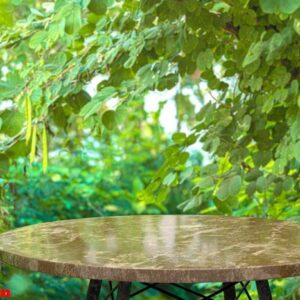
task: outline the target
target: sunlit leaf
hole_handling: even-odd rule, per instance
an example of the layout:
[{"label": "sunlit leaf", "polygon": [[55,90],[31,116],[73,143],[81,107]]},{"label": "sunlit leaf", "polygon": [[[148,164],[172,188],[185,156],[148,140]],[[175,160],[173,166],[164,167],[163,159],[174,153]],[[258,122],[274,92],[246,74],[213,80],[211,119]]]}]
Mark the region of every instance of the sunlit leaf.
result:
[{"label": "sunlit leaf", "polygon": [[27,126],[26,129],[26,143],[27,145],[30,140],[32,131],[32,110],[31,101],[29,96],[27,96],[25,101],[25,105],[26,121]]},{"label": "sunlit leaf", "polygon": [[116,123],[116,112],[113,110],[108,110],[104,112],[102,116],[102,122],[105,127],[109,130],[111,130],[115,127]]},{"label": "sunlit leaf", "polygon": [[30,159],[30,163],[32,164],[34,162],[36,154],[37,137],[37,127],[36,123],[33,127],[31,142]]},{"label": "sunlit leaf", "polygon": [[43,169],[44,173],[46,173],[48,165],[48,141],[46,125],[44,123],[43,127],[42,138],[43,154]]}]

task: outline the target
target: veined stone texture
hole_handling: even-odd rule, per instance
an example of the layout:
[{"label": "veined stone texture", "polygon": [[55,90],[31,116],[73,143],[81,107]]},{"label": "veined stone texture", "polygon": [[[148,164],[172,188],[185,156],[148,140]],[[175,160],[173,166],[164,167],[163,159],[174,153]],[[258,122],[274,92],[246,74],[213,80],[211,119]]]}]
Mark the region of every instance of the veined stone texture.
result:
[{"label": "veined stone texture", "polygon": [[57,275],[70,276],[93,279],[168,283],[175,282],[231,282],[245,280],[258,280],[296,276],[300,276],[300,222],[277,221],[264,219],[195,215],[154,215],[150,216],[133,216],[90,218],[73,220],[67,220],[40,224],[23,227],[0,235],[0,261],[24,269]]}]

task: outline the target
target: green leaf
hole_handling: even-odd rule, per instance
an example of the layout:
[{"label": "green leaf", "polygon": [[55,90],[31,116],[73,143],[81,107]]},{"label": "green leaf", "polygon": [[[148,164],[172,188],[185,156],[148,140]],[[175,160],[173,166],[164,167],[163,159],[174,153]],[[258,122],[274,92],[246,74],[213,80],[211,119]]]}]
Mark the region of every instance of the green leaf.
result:
[{"label": "green leaf", "polygon": [[10,71],[6,76],[6,81],[2,80],[0,80],[0,100],[7,100],[8,98],[12,98],[18,95],[22,90],[25,84],[25,83],[24,79],[20,77],[20,73],[19,75],[16,71]]},{"label": "green leaf", "polygon": [[11,137],[15,136],[16,135],[23,129],[25,121],[24,115],[22,113],[15,111],[9,110],[5,110],[4,112],[0,114],[0,116],[3,122],[1,130],[1,132]]},{"label": "green leaf", "polygon": [[285,178],[283,182],[283,188],[285,191],[289,191],[294,187],[295,181],[293,178],[294,177],[289,176]]},{"label": "green leaf", "polygon": [[239,193],[239,192],[241,188],[242,180],[240,175],[236,175],[234,176],[228,180],[228,188],[229,194],[230,196],[234,196]]},{"label": "green leaf", "polygon": [[274,13],[278,11],[280,11],[280,1],[278,0],[260,0],[260,5],[262,9],[265,13]]},{"label": "green leaf", "polygon": [[281,194],[283,190],[283,185],[282,181],[278,181],[280,182],[277,182],[274,188],[274,195],[277,196],[281,195]]},{"label": "green leaf", "polygon": [[21,157],[25,157],[29,154],[30,150],[30,146],[28,146],[24,140],[21,140],[10,147],[6,152],[7,156],[10,158],[15,159]]},{"label": "green leaf", "polygon": [[189,210],[193,209],[200,206],[202,203],[202,197],[200,196],[196,196],[198,197],[194,197],[191,199],[189,201],[185,206],[183,209],[183,212],[185,212]]},{"label": "green leaf", "polygon": [[256,190],[256,182],[252,182],[248,184],[246,188],[246,192],[249,197],[253,196]]},{"label": "green leaf", "polygon": [[29,42],[29,47],[36,50],[37,51],[41,49],[46,45],[46,40],[47,42],[48,35],[46,31],[38,31],[40,32],[36,32],[31,38]]},{"label": "green leaf", "polygon": [[166,198],[169,192],[169,188],[167,186],[163,186],[160,190],[158,194],[156,199],[157,201],[157,202],[161,203],[166,200]]},{"label": "green leaf", "polygon": [[66,16],[65,19],[65,32],[71,35],[72,35],[77,32],[78,32],[81,27],[82,23],[81,16],[81,7],[79,4],[73,3],[72,4],[68,4],[68,6],[70,10]]},{"label": "green leaf", "polygon": [[179,210],[183,210],[186,205],[190,202],[190,199],[189,199],[185,201],[180,203],[177,207]]},{"label": "green leaf", "polygon": [[195,208],[201,206],[202,202],[202,196],[200,195],[201,196],[196,196],[183,202],[176,207],[179,209],[184,211],[182,212],[186,212],[187,211]]},{"label": "green leaf", "polygon": [[284,44],[284,35],[280,33],[275,33],[269,41],[267,49],[268,54],[267,55],[267,61],[269,61],[275,58],[278,53],[278,51]]},{"label": "green leaf", "polygon": [[104,0],[91,0],[88,6],[88,9],[92,12],[98,15],[104,15],[107,9],[106,1]]},{"label": "green leaf", "polygon": [[242,122],[241,123],[241,127],[243,131],[247,132],[250,128],[252,119],[250,115],[245,115],[243,118]]},{"label": "green leaf", "polygon": [[272,96],[268,96],[267,98],[266,96],[264,103],[263,102],[262,112],[267,113],[268,113],[272,110],[274,103],[274,98]]},{"label": "green leaf", "polygon": [[0,3],[0,26],[3,25],[8,26],[12,26],[14,22],[13,11],[13,6],[12,6],[10,1],[8,0],[1,0]]},{"label": "green leaf", "polygon": [[256,167],[265,166],[272,160],[272,152],[270,151],[258,151],[253,154],[253,161]]},{"label": "green leaf", "polygon": [[184,151],[185,152],[181,152],[178,157],[178,163],[184,165],[187,161],[189,159],[190,155],[188,152]]},{"label": "green leaf", "polygon": [[291,127],[290,128],[290,133],[293,140],[294,141],[296,141],[300,136],[300,113],[298,113],[294,122],[293,122]]},{"label": "green leaf", "polygon": [[276,174],[282,174],[284,171],[284,169],[286,165],[286,160],[282,159],[277,159],[274,164],[273,167],[273,173]]},{"label": "green leaf", "polygon": [[147,187],[145,191],[149,193],[150,194],[155,192],[160,187],[161,183],[159,180],[155,180],[151,182]]},{"label": "green leaf", "polygon": [[216,175],[218,172],[219,167],[218,164],[214,163],[210,163],[212,164],[209,164],[205,166],[201,169],[201,174],[206,175]]},{"label": "green leaf", "polygon": [[137,59],[137,56],[133,55],[129,57],[128,60],[126,60],[123,66],[124,66],[124,68],[128,69],[132,68],[135,63]]},{"label": "green leaf", "polygon": [[217,199],[213,199],[214,203],[218,209],[219,210],[224,213],[227,214],[231,214],[232,210],[228,202],[226,201],[221,201]]},{"label": "green leaf", "polygon": [[164,177],[163,184],[169,186],[174,182],[177,177],[177,174],[175,172],[171,172],[173,173],[169,173],[165,178]]},{"label": "green leaf", "polygon": [[252,169],[254,170],[250,170],[245,176],[245,180],[249,182],[252,181],[256,180],[259,177],[263,174],[260,170],[256,169]]},{"label": "green leaf", "polygon": [[262,9],[265,13],[276,13],[291,14],[297,10],[300,6],[300,0],[260,0],[260,5]]},{"label": "green leaf", "polygon": [[181,144],[185,141],[186,137],[186,134],[184,133],[179,132],[174,134],[173,133],[172,140],[176,143]]},{"label": "green leaf", "polygon": [[4,154],[0,154],[0,177],[2,177],[6,175],[9,169],[9,158]]},{"label": "green leaf", "polygon": [[221,184],[216,194],[217,198],[221,201],[224,201],[230,196],[229,191],[228,181],[226,180],[224,180]]},{"label": "green leaf", "polygon": [[212,177],[208,176],[203,178],[202,178],[198,186],[200,187],[198,188],[204,189],[209,188],[214,186],[214,181]]},{"label": "green leaf", "polygon": [[93,99],[100,101],[102,101],[111,98],[116,95],[117,91],[115,87],[111,86],[107,86],[109,87],[105,87],[99,91]]},{"label": "green leaf", "polygon": [[101,106],[102,102],[111,98],[115,96],[117,93],[116,89],[113,87],[106,87],[102,89],[92,98],[92,100],[82,107],[80,111],[80,115],[84,117],[85,119],[96,113],[97,113]]},{"label": "green leaf", "polygon": [[91,98],[88,93],[83,90],[82,90],[76,94],[70,95],[66,98],[66,102],[70,105],[75,113],[79,113],[83,106],[85,106],[91,99]]},{"label": "green leaf", "polygon": [[185,146],[189,146],[193,144],[197,141],[197,135],[195,134],[191,134],[188,136],[187,137],[185,141]]},{"label": "green leaf", "polygon": [[85,105],[84,105],[80,111],[80,115],[84,117],[84,119],[86,119],[92,115],[98,112],[102,104],[102,103],[97,100],[92,100]]},{"label": "green leaf", "polygon": [[299,84],[297,80],[293,80],[291,83],[289,91],[289,96],[293,98],[297,98],[299,90]]},{"label": "green leaf", "polygon": [[211,49],[208,49],[204,51],[199,53],[197,59],[197,66],[200,70],[204,70],[210,68],[212,66],[213,60],[214,58],[213,53]]},{"label": "green leaf", "polygon": [[[48,36],[48,45],[52,45],[55,42],[61,37],[64,35],[65,24],[64,20],[59,21],[61,22],[54,22],[49,25]],[[64,54],[63,52],[62,54]]]},{"label": "green leaf", "polygon": [[259,177],[256,181],[256,187],[257,191],[258,191],[262,193],[266,191],[268,187],[268,184],[266,178],[263,176]]},{"label": "green leaf", "polygon": [[67,127],[68,121],[68,114],[66,114],[62,106],[63,105],[58,105],[58,106],[54,108],[51,115],[54,123],[57,126],[64,129]]},{"label": "green leaf", "polygon": [[43,125],[43,131],[42,138],[43,154],[43,172],[46,173],[48,166],[48,141],[46,125],[44,123]]},{"label": "green leaf", "polygon": [[300,161],[300,141],[299,141],[295,144],[294,145],[294,156],[299,163]]},{"label": "green leaf", "polygon": [[250,81],[249,79],[249,85],[252,91],[252,92],[259,91],[261,88],[263,83],[263,79],[260,77],[253,77],[253,79],[252,77]]},{"label": "green leaf", "polygon": [[113,110],[108,110],[104,112],[102,116],[102,122],[105,127],[109,130],[111,130],[115,127],[116,123],[116,112]]},{"label": "green leaf", "polygon": [[32,137],[31,142],[30,159],[30,163],[32,164],[34,162],[36,154],[37,135],[37,126],[36,123],[33,127]]},{"label": "green leaf", "polygon": [[265,43],[260,41],[261,42],[254,43],[251,45],[246,56],[245,57],[242,66],[244,68],[250,64],[254,62],[259,59],[259,58],[265,49],[266,45]]},{"label": "green leaf", "polygon": [[188,167],[183,171],[180,173],[180,184],[181,184],[186,180],[190,178],[193,174],[193,168],[194,167],[190,166]]},{"label": "green leaf", "polygon": [[26,130],[26,143],[27,145],[31,137],[32,127],[32,112],[31,101],[29,96],[27,96],[25,101],[25,105],[26,123],[27,123]]},{"label": "green leaf", "polygon": [[217,125],[220,126],[225,127],[229,126],[233,119],[234,118],[230,115],[225,115],[218,123]]},{"label": "green leaf", "polygon": [[296,18],[295,18],[293,23],[293,27],[297,34],[300,35],[300,20]]}]

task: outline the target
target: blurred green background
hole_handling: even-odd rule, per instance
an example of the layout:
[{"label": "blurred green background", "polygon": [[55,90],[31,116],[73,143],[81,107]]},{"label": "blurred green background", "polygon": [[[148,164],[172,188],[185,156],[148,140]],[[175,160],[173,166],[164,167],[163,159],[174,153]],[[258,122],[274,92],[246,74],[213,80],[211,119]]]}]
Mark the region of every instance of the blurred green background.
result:
[{"label": "blurred green background", "polygon": [[[26,160],[19,160],[10,170],[9,177],[1,207],[1,231],[37,223],[65,219],[134,214],[181,214],[180,204],[188,197],[191,183],[188,179],[181,185],[172,189],[170,194],[164,203],[145,202],[139,199],[139,194],[145,187],[157,169],[162,164],[164,151],[171,142],[160,123],[159,118],[163,104],[157,111],[150,114],[150,119],[145,123],[146,112],[143,107],[144,103],[141,101],[132,105],[130,116],[122,130],[114,134],[104,134],[100,142],[91,137],[69,139],[67,148],[54,151],[51,155],[51,163],[46,174],[43,173],[41,164],[37,163],[30,167]],[[87,281],[75,278],[61,278],[39,273],[29,273],[7,266],[2,266],[1,271],[0,284],[12,290],[14,295],[13,299],[29,300],[34,299],[84,299],[87,287]],[[299,278],[288,280],[279,280],[271,282],[275,299],[298,299],[296,295],[299,284]],[[202,204],[200,208],[187,209],[184,213],[194,213],[224,214],[224,211],[217,209],[213,201],[209,201]],[[230,213],[236,216],[253,215],[251,202],[238,206]],[[153,290],[149,290],[136,299],[167,299]],[[210,292],[219,286],[208,284],[197,284],[192,287],[200,292]],[[203,159],[199,151],[192,151],[189,159],[200,166]],[[194,299],[185,293],[176,291],[176,294],[186,299]],[[250,292],[256,300],[255,288],[252,284]],[[287,217],[293,216],[293,210],[289,208]],[[261,215],[265,214],[262,209]]]}]

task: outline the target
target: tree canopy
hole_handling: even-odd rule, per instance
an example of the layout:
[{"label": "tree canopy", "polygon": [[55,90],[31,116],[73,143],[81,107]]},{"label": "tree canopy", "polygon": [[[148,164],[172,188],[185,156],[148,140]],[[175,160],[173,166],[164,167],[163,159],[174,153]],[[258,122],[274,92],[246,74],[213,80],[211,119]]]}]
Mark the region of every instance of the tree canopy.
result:
[{"label": "tree canopy", "polygon": [[[268,214],[269,205],[273,208],[272,215],[282,217],[290,205],[300,212],[298,197],[300,190],[299,172],[300,154],[300,95],[299,91],[300,57],[300,0],[294,0],[140,0],[59,0],[52,2],[21,0],[0,0],[0,57],[1,65],[0,100],[4,101],[1,115],[0,174],[4,179],[10,163],[19,156],[27,156],[31,163],[41,155],[45,171],[48,164],[48,144],[52,136],[79,130],[100,137],[103,131],[112,132],[117,128],[122,131],[122,118],[126,117],[126,108],[152,90],[162,90],[178,87],[177,102],[183,104],[187,98],[181,91],[187,86],[204,102],[195,120],[186,120],[191,126],[191,133],[176,132],[173,136],[173,144],[166,150],[164,163],[140,197],[146,201],[163,201],[171,188],[190,178],[194,184],[190,199],[182,204],[184,210],[199,206],[209,199],[213,199],[217,207],[224,212],[230,212],[240,201],[253,202],[253,215],[258,207]],[[200,142],[206,152],[211,153],[212,163],[203,167],[189,161],[189,146]],[[102,77],[95,95],[89,95],[86,88],[90,81],[97,76]],[[206,91],[211,96],[209,101],[204,101],[198,91],[202,82],[207,86]]]}]

